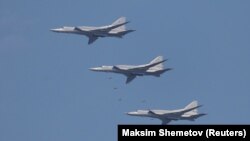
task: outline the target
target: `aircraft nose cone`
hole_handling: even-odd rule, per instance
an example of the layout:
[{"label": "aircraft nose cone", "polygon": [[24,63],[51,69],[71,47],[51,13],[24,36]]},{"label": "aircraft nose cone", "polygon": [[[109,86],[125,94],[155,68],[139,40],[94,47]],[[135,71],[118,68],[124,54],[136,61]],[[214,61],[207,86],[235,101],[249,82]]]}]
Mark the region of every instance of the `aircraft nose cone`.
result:
[{"label": "aircraft nose cone", "polygon": [[93,71],[97,71],[101,69],[97,68],[89,68],[89,70]]},{"label": "aircraft nose cone", "polygon": [[61,31],[61,29],[50,29],[50,31],[57,32]]},{"label": "aircraft nose cone", "polygon": [[125,114],[130,115],[131,115],[131,112],[125,112]]},{"label": "aircraft nose cone", "polygon": [[138,112],[128,112],[125,114],[130,115],[134,115]]}]

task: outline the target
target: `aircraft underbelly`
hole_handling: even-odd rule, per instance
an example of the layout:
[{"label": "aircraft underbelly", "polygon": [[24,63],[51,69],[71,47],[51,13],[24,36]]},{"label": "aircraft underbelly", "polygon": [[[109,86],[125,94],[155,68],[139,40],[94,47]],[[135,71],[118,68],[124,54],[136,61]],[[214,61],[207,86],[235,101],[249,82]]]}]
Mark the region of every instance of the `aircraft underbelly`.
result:
[{"label": "aircraft underbelly", "polygon": [[62,31],[62,33],[68,33],[77,34],[81,34],[81,32],[73,30],[69,30],[71,31]]},{"label": "aircraft underbelly", "polygon": [[179,120],[180,118],[172,116],[168,116],[167,119],[175,120]]},{"label": "aircraft underbelly", "polygon": [[82,35],[87,35],[85,36],[90,35],[88,32],[84,31],[79,31],[75,30],[75,31],[70,32],[72,33]]},{"label": "aircraft underbelly", "polygon": [[124,74],[131,75],[143,76],[145,72],[144,71],[136,70],[122,69],[113,69],[114,72],[120,73]]},{"label": "aircraft underbelly", "polygon": [[174,113],[170,114],[164,115],[165,118],[173,120],[178,120],[182,117],[181,116],[180,114],[175,114]]},{"label": "aircraft underbelly", "polygon": [[94,34],[94,35],[98,37],[106,37],[110,35],[106,32],[98,31],[96,31],[92,33]]},{"label": "aircraft underbelly", "polygon": [[134,71],[130,71],[130,73],[138,76],[142,76],[146,73],[143,71],[141,71],[137,70],[139,71],[132,70]]}]

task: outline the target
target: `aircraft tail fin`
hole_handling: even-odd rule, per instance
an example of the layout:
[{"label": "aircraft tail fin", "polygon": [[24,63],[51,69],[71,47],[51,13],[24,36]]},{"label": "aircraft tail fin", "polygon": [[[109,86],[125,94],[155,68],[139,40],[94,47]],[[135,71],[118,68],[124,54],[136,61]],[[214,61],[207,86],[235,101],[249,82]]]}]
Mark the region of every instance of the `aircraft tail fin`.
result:
[{"label": "aircraft tail fin", "polygon": [[122,24],[126,22],[126,17],[120,17],[120,18],[113,22],[112,25],[117,25]]},{"label": "aircraft tail fin", "polygon": [[[126,17],[120,17],[120,18],[113,22],[112,25],[113,26],[118,25],[119,27],[112,29],[111,32],[119,32],[126,31],[126,27],[124,23],[126,23]],[[122,26],[119,26],[120,25]]]},{"label": "aircraft tail fin", "polygon": [[157,57],[150,62],[149,64],[154,64],[159,62],[163,62],[162,63],[160,63],[150,68],[152,69],[163,70],[164,68],[163,64],[164,58],[163,60],[163,56],[159,56]]},{"label": "aircraft tail fin", "polygon": [[156,63],[162,61],[163,61],[163,56],[159,56],[155,58],[149,63],[151,64]]},{"label": "aircraft tail fin", "polygon": [[[185,113],[185,115],[194,115],[198,114],[198,110],[197,109],[198,107],[198,101],[194,100],[196,101],[193,101],[184,108],[185,109],[187,110],[190,109],[194,108],[194,109]],[[197,108],[196,108],[194,107],[197,107]]]}]

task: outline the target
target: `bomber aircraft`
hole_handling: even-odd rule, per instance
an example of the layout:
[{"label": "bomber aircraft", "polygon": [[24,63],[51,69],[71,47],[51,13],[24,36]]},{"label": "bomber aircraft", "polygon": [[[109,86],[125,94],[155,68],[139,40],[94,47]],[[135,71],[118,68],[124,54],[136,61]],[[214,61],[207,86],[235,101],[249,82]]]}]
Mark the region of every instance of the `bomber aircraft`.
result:
[{"label": "bomber aircraft", "polygon": [[95,41],[100,37],[114,37],[121,38],[128,33],[135,31],[136,30],[126,30],[125,24],[129,23],[126,19],[125,17],[121,17],[118,19],[110,25],[103,26],[99,27],[87,26],[78,26],[72,27],[68,26],[64,26],[61,28],[51,29],[51,31],[61,33],[70,33],[84,35],[88,37],[89,39],[88,44],[92,44]]},{"label": "bomber aircraft", "polygon": [[127,77],[126,84],[127,84],[137,77],[138,76],[150,75],[153,76],[160,77],[160,75],[167,71],[172,70],[172,68],[164,68],[163,63],[167,60],[164,60],[162,56],[158,56],[150,62],[146,64],[140,65],[121,65],[109,66],[105,66],[90,68],[90,70],[100,72],[109,72],[121,74],[125,75]]}]

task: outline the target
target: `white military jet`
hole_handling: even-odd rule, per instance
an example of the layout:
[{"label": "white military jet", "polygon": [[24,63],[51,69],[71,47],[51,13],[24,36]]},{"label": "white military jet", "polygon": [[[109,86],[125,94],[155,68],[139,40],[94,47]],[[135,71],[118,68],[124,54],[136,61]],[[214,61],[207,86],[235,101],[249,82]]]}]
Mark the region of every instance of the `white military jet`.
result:
[{"label": "white military jet", "polygon": [[126,34],[134,31],[136,30],[126,30],[125,24],[129,23],[130,22],[126,22],[126,18],[125,17],[121,17],[118,19],[110,25],[98,27],[81,26],[71,27],[65,26],[61,28],[52,29],[50,30],[54,32],[65,33],[70,33],[84,35],[88,37],[89,39],[88,44],[91,44],[100,37],[116,37],[121,38]]},{"label": "white military jet", "polygon": [[132,116],[136,116],[147,117],[156,118],[161,120],[163,125],[167,124],[173,120],[186,120],[193,121],[198,118],[207,114],[201,113],[203,114],[199,114],[197,108],[201,107],[202,106],[197,104],[199,103],[197,101],[193,101],[184,108],[183,109],[171,110],[139,110],[132,112],[125,113]]},{"label": "white military jet", "polygon": [[163,62],[167,61],[165,60],[164,60],[162,56],[158,56],[149,63],[147,64],[139,65],[135,66],[129,65],[122,65],[108,66],[104,66],[92,68],[89,69],[93,71],[104,72],[110,72],[122,74],[126,76],[127,78],[126,83],[128,83],[132,81],[137,76],[151,75],[153,76],[160,77],[161,74],[172,69],[173,68],[168,68],[164,69]]}]

